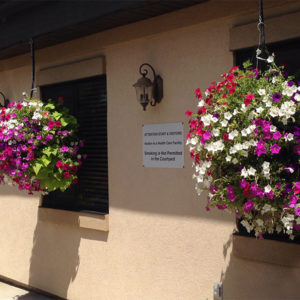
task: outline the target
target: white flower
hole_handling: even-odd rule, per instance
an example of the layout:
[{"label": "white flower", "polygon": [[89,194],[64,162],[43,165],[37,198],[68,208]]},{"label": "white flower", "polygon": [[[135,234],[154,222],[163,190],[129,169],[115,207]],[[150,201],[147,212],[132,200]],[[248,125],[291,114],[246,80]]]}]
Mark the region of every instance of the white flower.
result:
[{"label": "white flower", "polygon": [[239,151],[243,149],[243,148],[242,144],[238,143],[239,144],[235,144],[234,147],[237,151]]},{"label": "white flower", "polygon": [[242,150],[241,153],[242,156],[247,157],[248,157],[248,152],[244,150]]},{"label": "white flower", "polygon": [[256,222],[258,226],[262,227],[264,224],[263,220],[259,219],[257,219]]},{"label": "white flower", "polygon": [[212,115],[208,114],[206,115],[205,115],[201,117],[201,121],[203,122],[205,126],[209,126],[210,124],[211,118],[212,120]]},{"label": "white flower", "polygon": [[300,95],[298,92],[294,97],[295,100],[299,102],[300,100]]},{"label": "white flower", "polygon": [[244,167],[241,171],[241,176],[245,178],[249,177],[248,176],[248,172],[246,168]]},{"label": "white flower", "polygon": [[269,100],[270,96],[269,95],[265,95],[267,96],[263,97],[262,102],[267,102]]},{"label": "white flower", "polygon": [[269,56],[267,59],[267,62],[270,63],[274,62],[274,57],[273,56]]},{"label": "white flower", "polygon": [[265,193],[269,193],[272,189],[270,185],[267,185],[267,187],[266,185],[264,189]]},{"label": "white flower", "polygon": [[273,125],[270,126],[270,131],[272,132],[276,132],[277,131],[277,127]]},{"label": "white flower", "polygon": [[234,148],[236,147],[230,147],[229,152],[231,154],[233,154],[237,152],[238,151]]},{"label": "white flower", "polygon": [[244,142],[242,147],[244,147],[242,148],[246,150],[249,149],[250,145],[251,146],[249,142],[247,140],[246,142]]},{"label": "white flower", "polygon": [[224,114],[224,118],[228,120],[230,120],[232,118],[232,114],[229,112],[227,112]]},{"label": "white flower", "polygon": [[227,127],[228,123],[228,121],[227,120],[223,120],[221,123],[222,127]]},{"label": "white flower", "polygon": [[233,114],[234,115],[238,114],[239,113],[237,109],[234,109]]},{"label": "white flower", "polygon": [[278,107],[274,106],[273,105],[270,109],[269,114],[273,117],[279,116],[280,111]]},{"label": "white flower", "polygon": [[275,76],[274,78],[273,76],[272,81],[273,84],[277,82],[278,80]]},{"label": "white flower", "polygon": [[246,130],[244,129],[242,129],[241,132],[242,136],[247,136],[248,134]]},{"label": "white flower", "polygon": [[288,135],[284,137],[285,141],[290,141],[294,140],[294,135],[291,133],[288,134]]},{"label": "white flower", "polygon": [[260,96],[266,95],[266,90],[264,89],[260,89],[259,88],[258,93]]},{"label": "white flower", "polygon": [[242,220],[241,223],[246,229],[249,234],[253,228],[254,227],[250,225],[248,221],[244,220]]},{"label": "white flower", "polygon": [[239,161],[235,158],[232,160],[233,164],[237,164],[238,162]]},{"label": "white flower", "polygon": [[242,103],[241,108],[242,112],[244,112],[249,108],[243,103]]},{"label": "white flower", "polygon": [[260,114],[261,113],[264,111],[263,107],[258,107],[256,110],[256,112]]},{"label": "white flower", "polygon": [[231,156],[226,156],[226,158],[225,158],[227,162],[230,162],[232,158]]},{"label": "white flower", "polygon": [[251,166],[249,170],[248,168],[248,174],[254,176],[255,176],[256,171],[257,170],[252,167]]},{"label": "white flower", "polygon": [[213,128],[212,133],[214,136],[219,136],[220,132],[220,130],[218,129],[214,129]]},{"label": "white flower", "polygon": [[230,132],[228,136],[229,139],[231,140],[235,139],[233,138],[238,136],[238,132],[239,131],[235,130],[231,132]]},{"label": "white flower", "polygon": [[272,107],[272,102],[271,101],[267,101],[266,103],[266,107]]},{"label": "white flower", "polygon": [[200,100],[198,103],[198,107],[200,107],[204,106],[205,103],[204,100]]}]

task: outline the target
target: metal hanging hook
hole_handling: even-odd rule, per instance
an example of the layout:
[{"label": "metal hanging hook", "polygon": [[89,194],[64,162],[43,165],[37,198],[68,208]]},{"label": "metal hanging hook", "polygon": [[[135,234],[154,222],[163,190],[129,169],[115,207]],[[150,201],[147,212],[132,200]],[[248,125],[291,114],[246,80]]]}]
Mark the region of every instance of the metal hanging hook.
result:
[{"label": "metal hanging hook", "polygon": [[30,44],[31,55],[32,69],[32,82],[30,94],[30,98],[31,100],[33,96],[33,92],[36,91],[35,84],[35,52],[34,41],[32,37],[29,42]]}]

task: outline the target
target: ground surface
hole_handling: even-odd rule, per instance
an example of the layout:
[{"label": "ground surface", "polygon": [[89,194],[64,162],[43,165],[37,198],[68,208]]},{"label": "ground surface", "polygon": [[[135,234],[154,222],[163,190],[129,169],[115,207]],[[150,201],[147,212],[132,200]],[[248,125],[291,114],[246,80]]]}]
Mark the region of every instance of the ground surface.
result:
[{"label": "ground surface", "polygon": [[55,298],[50,298],[45,296],[22,289],[0,282],[0,300],[52,300]]}]

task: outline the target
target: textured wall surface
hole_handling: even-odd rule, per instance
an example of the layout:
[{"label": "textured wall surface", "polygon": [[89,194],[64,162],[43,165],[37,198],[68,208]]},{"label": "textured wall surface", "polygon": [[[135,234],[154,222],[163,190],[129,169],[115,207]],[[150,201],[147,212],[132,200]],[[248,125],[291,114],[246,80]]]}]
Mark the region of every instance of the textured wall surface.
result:
[{"label": "textured wall surface", "polygon": [[[225,73],[232,66],[233,58],[230,50],[230,29],[235,25],[253,21],[256,15],[254,1],[245,1],[245,6],[226,7],[230,1],[213,1],[192,8],[112,30],[38,51],[36,61],[39,70],[68,63],[68,71],[73,72],[69,65],[88,58],[104,56],[106,64],[105,70],[99,64],[99,73],[105,71],[107,76],[108,118],[109,198],[110,203],[109,232],[81,228],[76,214],[65,224],[42,217],[38,196],[29,196],[9,187],[1,186],[0,211],[0,275],[72,300],[100,299],[117,300],[122,299],[179,300],[213,299],[213,283],[224,281],[224,299],[294,299],[300,276],[300,270],[235,258],[231,253],[231,235],[234,228],[234,217],[217,211],[205,212],[205,194],[198,198],[194,191],[192,162],[185,148],[185,169],[142,168],[142,124],[184,122],[187,133],[187,122],[184,111],[197,108],[193,90],[198,87],[203,89],[220,74]],[[0,89],[12,100],[20,99],[22,92],[30,89],[30,59],[29,54],[0,62]],[[149,107],[145,113],[137,102],[133,85],[139,77],[138,68],[144,62],[150,63],[164,80],[164,98],[157,107]],[[266,10],[266,15],[280,13],[280,7]],[[43,70],[43,83],[47,83],[47,74]],[[286,288],[289,292],[289,298],[284,298]],[[293,1],[282,1],[291,2],[290,11],[294,10]],[[82,75],[77,67],[78,79]]]}]

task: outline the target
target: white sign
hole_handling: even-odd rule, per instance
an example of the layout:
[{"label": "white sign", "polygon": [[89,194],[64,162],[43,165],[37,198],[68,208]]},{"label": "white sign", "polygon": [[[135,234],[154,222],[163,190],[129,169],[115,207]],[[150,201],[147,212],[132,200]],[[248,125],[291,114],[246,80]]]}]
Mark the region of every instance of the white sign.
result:
[{"label": "white sign", "polygon": [[184,168],[184,132],[183,123],[166,123],[164,124],[153,124],[143,125],[143,163],[144,167],[171,168]]}]

